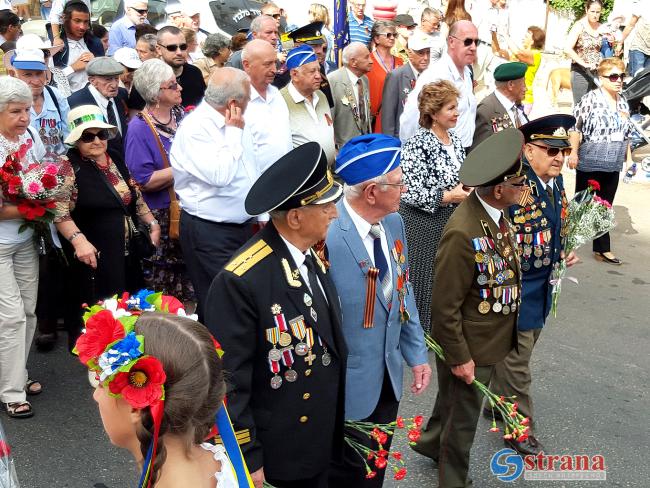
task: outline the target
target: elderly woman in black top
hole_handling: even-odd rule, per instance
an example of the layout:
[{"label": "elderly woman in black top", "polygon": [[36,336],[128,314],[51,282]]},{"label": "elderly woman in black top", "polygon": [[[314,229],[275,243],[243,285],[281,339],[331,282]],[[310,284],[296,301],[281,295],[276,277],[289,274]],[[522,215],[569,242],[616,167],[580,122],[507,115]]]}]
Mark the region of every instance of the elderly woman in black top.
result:
[{"label": "elderly woman in black top", "polygon": [[[136,291],[143,284],[141,266],[131,241],[134,237],[129,220],[137,227],[139,220],[148,225],[151,242],[157,246],[160,238],[160,227],[130,176],[121,155],[107,152],[107,140],[116,133],[116,127],[105,123],[102,113],[98,106],[84,105],[71,110],[68,117],[68,123],[71,131],[65,142],[75,146],[67,153],[73,170],[66,184],[66,196],[57,203],[55,222],[58,231],[63,237],[64,250],[71,264],[69,290],[69,314],[80,310],[81,303],[88,303],[126,291]],[[73,345],[80,330],[69,330],[69,345]]]},{"label": "elderly woman in black top", "polygon": [[443,229],[456,206],[466,198],[469,192],[460,184],[458,173],[466,153],[460,140],[451,129],[457,125],[459,91],[448,81],[442,80],[425,85],[418,98],[420,117],[420,129],[403,145],[401,161],[407,191],[402,195],[401,214],[405,222],[407,238],[409,244],[411,265],[410,276],[414,285],[415,297],[422,325],[426,331],[430,329],[430,307],[434,273],[434,260]]}]

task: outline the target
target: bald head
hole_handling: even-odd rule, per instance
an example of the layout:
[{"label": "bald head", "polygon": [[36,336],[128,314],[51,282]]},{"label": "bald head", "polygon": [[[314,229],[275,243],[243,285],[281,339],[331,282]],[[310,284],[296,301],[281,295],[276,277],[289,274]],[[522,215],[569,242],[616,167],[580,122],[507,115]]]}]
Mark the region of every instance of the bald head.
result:
[{"label": "bald head", "polygon": [[361,76],[369,72],[372,66],[372,62],[368,48],[362,42],[353,42],[346,46],[343,50],[342,56],[344,65],[357,76]]},{"label": "bald head", "polygon": [[448,47],[448,53],[461,73],[465,66],[473,64],[476,59],[477,44],[478,38],[478,32],[476,27],[471,21],[465,20],[461,20],[456,22],[452,25],[447,39]]},{"label": "bald head", "polygon": [[235,68],[227,67],[222,67],[214,70],[209,79],[204,98],[205,101],[217,109],[226,109],[231,102],[235,102],[245,107],[250,96],[250,77],[243,71]]},{"label": "bald head", "polygon": [[244,70],[249,76],[253,86],[263,97],[269,84],[273,82],[277,71],[276,60],[276,50],[269,42],[259,39],[252,39],[244,48],[242,54],[242,62]]}]

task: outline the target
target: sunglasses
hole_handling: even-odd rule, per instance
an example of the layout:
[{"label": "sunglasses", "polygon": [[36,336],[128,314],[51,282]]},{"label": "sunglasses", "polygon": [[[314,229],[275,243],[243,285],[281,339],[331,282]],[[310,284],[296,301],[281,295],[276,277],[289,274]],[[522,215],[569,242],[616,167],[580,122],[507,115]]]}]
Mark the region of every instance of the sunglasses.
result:
[{"label": "sunglasses", "polygon": [[161,90],[168,90],[175,91],[178,89],[179,85],[177,82],[174,82],[169,85],[170,86],[164,87],[160,87]]},{"label": "sunglasses", "polygon": [[464,46],[467,47],[472,46],[470,45],[474,44],[478,47],[479,39],[477,38],[469,38],[461,39],[455,36],[449,36],[462,41]]},{"label": "sunglasses", "polygon": [[531,145],[535,146],[542,149],[545,149],[548,157],[553,157],[557,156],[562,151],[562,155],[566,157],[566,156],[570,155],[571,151],[571,147],[560,148],[554,147],[543,146],[541,145],[531,143]]},{"label": "sunglasses", "polygon": [[603,77],[608,79],[610,82],[614,82],[621,81],[625,78],[623,73],[612,73],[608,75],[603,75]]},{"label": "sunglasses", "polygon": [[99,138],[100,141],[105,141],[109,139],[109,131],[106,129],[102,129],[96,133],[84,131],[79,139],[82,143],[89,143],[94,142],[95,138]]},{"label": "sunglasses", "polygon": [[175,44],[165,45],[158,43],[159,46],[164,47],[167,51],[171,52],[175,52],[180,49],[182,51],[186,51],[188,47],[188,43],[179,44]]},{"label": "sunglasses", "polygon": [[146,15],[148,13],[148,9],[138,9],[131,7],[130,8],[135,11],[140,15]]},{"label": "sunglasses", "polygon": [[382,36],[386,36],[387,39],[390,39],[397,38],[397,34],[389,32],[387,33],[379,33],[378,35]]},{"label": "sunglasses", "polygon": [[281,14],[277,13],[278,14],[273,14],[272,16],[275,20],[279,20],[281,18]]}]

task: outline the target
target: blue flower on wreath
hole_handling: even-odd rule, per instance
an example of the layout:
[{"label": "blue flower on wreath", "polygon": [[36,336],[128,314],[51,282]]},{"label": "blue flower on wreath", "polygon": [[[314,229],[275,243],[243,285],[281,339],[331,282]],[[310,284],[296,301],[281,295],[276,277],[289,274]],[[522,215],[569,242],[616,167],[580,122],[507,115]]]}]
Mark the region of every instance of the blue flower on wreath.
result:
[{"label": "blue flower on wreath", "polygon": [[140,337],[136,336],[135,332],[130,332],[121,340],[112,346],[99,357],[98,364],[101,369],[100,377],[100,381],[103,381],[114,374],[118,369],[143,355],[141,348],[142,342]]},{"label": "blue flower on wreath", "polygon": [[145,310],[151,308],[153,308],[152,305],[147,302],[147,297],[154,294],[154,292],[150,290],[146,289],[140,289],[136,294],[132,295],[129,301],[129,309],[138,309]]}]

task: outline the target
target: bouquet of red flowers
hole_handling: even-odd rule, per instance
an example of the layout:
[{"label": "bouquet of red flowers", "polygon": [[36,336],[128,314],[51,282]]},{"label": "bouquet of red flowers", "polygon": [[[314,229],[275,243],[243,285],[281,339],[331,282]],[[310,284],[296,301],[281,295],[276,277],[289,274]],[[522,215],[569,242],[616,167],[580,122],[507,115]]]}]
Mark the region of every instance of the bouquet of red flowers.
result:
[{"label": "bouquet of red flowers", "polygon": [[13,460],[11,456],[11,448],[8,442],[0,422],[0,488],[19,488],[19,485]]},{"label": "bouquet of red flowers", "polygon": [[4,200],[16,205],[18,210],[27,222],[20,229],[20,233],[29,227],[34,228],[37,223],[48,223],[53,221],[54,217],[55,200],[60,192],[64,181],[63,169],[59,160],[55,158],[50,158],[40,163],[29,163],[24,159],[33,142],[29,140],[21,145],[18,151],[8,155],[0,170],[0,184]]}]

